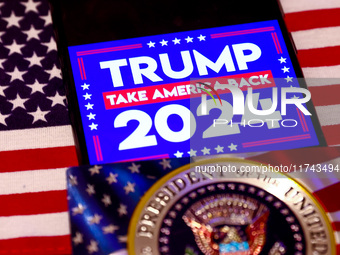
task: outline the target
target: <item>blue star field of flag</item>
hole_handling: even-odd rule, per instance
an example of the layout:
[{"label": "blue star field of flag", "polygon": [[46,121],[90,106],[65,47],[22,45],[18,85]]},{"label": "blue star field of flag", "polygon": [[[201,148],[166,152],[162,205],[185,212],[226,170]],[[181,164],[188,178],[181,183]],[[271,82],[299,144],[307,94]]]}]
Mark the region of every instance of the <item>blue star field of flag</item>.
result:
[{"label": "blue star field of flag", "polygon": [[71,220],[71,235],[73,250],[73,254],[77,255],[92,254],[109,254],[112,252],[126,249],[127,233],[130,219],[136,206],[145,192],[158,180],[168,173],[179,167],[190,163],[190,158],[182,158],[180,159],[166,159],[150,161],[132,162],[122,163],[107,165],[85,166],[70,168],[67,173],[68,179],[68,202]]},{"label": "blue star field of flag", "polygon": [[66,102],[65,91],[61,77],[60,65],[54,38],[54,31],[47,1],[40,1],[36,2],[32,0],[24,1],[11,0],[11,1],[0,2],[0,116],[0,130],[7,130],[54,126],[69,124]]}]

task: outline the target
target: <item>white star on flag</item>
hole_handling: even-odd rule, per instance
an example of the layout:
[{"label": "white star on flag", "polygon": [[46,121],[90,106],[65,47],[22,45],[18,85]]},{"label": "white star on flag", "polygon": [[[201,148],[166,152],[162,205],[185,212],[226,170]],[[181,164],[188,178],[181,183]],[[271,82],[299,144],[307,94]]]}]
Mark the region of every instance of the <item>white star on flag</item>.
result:
[{"label": "white star on flag", "polygon": [[70,184],[73,186],[78,185],[77,177],[72,175],[70,175],[69,178]]},{"label": "white star on flag", "polygon": [[10,16],[6,18],[4,17],[1,18],[8,22],[7,27],[8,28],[12,26],[15,26],[19,28],[20,28],[20,26],[19,21],[23,19],[23,17],[20,17],[15,15],[14,11],[12,11]]},{"label": "white star on flag", "polygon": [[164,40],[160,41],[161,46],[168,46],[168,43],[167,45],[168,41],[166,41],[163,39]]},{"label": "white star on flag", "polygon": [[127,215],[127,206],[123,204],[120,204],[120,206],[117,210],[117,211],[119,214],[119,216]]},{"label": "white star on flag", "polygon": [[189,36],[186,38],[185,39],[187,43],[192,42],[193,42],[193,38]]},{"label": "white star on flag", "polygon": [[23,77],[22,76],[27,72],[23,71],[20,71],[15,65],[13,72],[7,72],[7,75],[8,73],[11,77],[10,82],[12,82],[12,81],[17,79],[23,81],[24,81]]},{"label": "white star on flag", "polygon": [[52,69],[48,70],[45,70],[46,72],[50,74],[49,80],[50,78],[50,80],[55,77],[57,78],[61,78],[61,70],[54,65]]},{"label": "white star on flag", "polygon": [[24,58],[30,62],[29,67],[36,65],[41,66],[42,66],[41,64],[41,60],[45,58],[43,57],[41,57],[37,56],[35,52],[34,51],[31,57]]},{"label": "white star on flag", "polygon": [[286,58],[283,58],[282,55],[280,59],[278,59],[280,62],[280,64],[285,63],[286,63]]},{"label": "white star on flag", "polygon": [[94,121],[95,119],[96,114],[91,113],[88,115],[86,116],[90,119],[89,120],[93,119]]},{"label": "white star on flag", "polygon": [[17,94],[17,97],[13,100],[8,100],[9,102],[13,104],[12,111],[17,108],[21,108],[26,109],[24,105],[25,102],[29,100],[29,98],[25,99],[21,98],[19,94]]},{"label": "white star on flag", "polygon": [[7,126],[7,123],[5,121],[10,115],[11,114],[5,115],[0,113],[0,123],[6,126]]},{"label": "white star on flag", "polygon": [[232,143],[227,147],[231,150],[229,151],[235,151],[233,150],[237,151],[237,145],[236,145]]},{"label": "white star on flag", "polygon": [[88,169],[91,174],[92,177],[94,174],[98,174],[101,172],[98,170],[102,169],[102,166],[100,166],[96,165]]},{"label": "white star on flag", "polygon": [[38,1],[39,2],[34,2],[33,0],[29,0],[26,2],[21,2],[21,4],[25,5],[26,9],[25,10],[26,13],[30,11],[38,13],[38,9],[36,8],[42,3]]},{"label": "white star on flag", "polygon": [[204,156],[205,155],[210,154],[210,149],[205,147],[203,147],[205,148],[201,150]]},{"label": "white star on flag", "polygon": [[96,241],[92,240],[90,241],[90,245],[87,246],[87,249],[90,254],[95,253],[93,252],[98,252],[98,243]]},{"label": "white star on flag", "polygon": [[90,124],[89,126],[91,130],[97,130],[98,124],[96,124],[92,122],[91,126]]},{"label": "white star on flag", "polygon": [[79,203],[77,207],[72,208],[72,215],[74,216],[79,214],[83,214],[84,210],[86,209],[83,205]]},{"label": "white star on flag", "polygon": [[135,192],[135,188],[134,190],[136,184],[135,183],[131,183],[128,181],[126,186],[124,186],[124,189],[127,195],[128,194],[131,192],[133,193]]},{"label": "white star on flag", "polygon": [[87,192],[89,196],[91,196],[96,193],[95,190],[94,185],[88,184],[87,183],[87,187],[86,192]]},{"label": "white star on flag", "polygon": [[100,222],[103,217],[101,215],[95,214],[94,215],[94,216],[88,218],[89,223],[92,224],[100,224]]},{"label": "white star on flag", "polygon": [[202,34],[198,37],[196,37],[200,40],[198,41],[205,41],[206,36],[203,36]]},{"label": "white star on flag", "polygon": [[180,40],[182,39],[174,38],[176,39],[172,40],[174,42],[175,46],[176,44],[180,44]]},{"label": "white star on flag", "polygon": [[14,42],[10,45],[5,45],[3,46],[10,50],[8,54],[9,55],[13,54],[14,53],[22,54],[21,49],[22,48],[23,48],[25,44],[17,44],[15,40],[12,41]]},{"label": "white star on flag", "polygon": [[146,44],[149,46],[149,48],[154,47],[155,47],[155,42],[150,41],[150,42]]},{"label": "white star on flag", "polygon": [[111,185],[113,183],[117,183],[117,180],[118,174],[115,174],[111,173],[110,172],[109,177],[106,178],[107,182]]},{"label": "white star on flag", "polygon": [[50,51],[57,50],[56,46],[56,42],[54,41],[53,37],[52,37],[49,42],[43,43],[41,43],[47,47],[47,52],[45,53],[49,53]]},{"label": "white star on flag", "polygon": [[39,106],[38,106],[36,111],[34,112],[26,112],[31,115],[32,115],[34,119],[33,118],[33,123],[37,122],[39,120],[46,122],[47,122],[46,118],[44,117],[51,111],[42,111]]},{"label": "white star on flag", "polygon": [[167,169],[167,168],[171,169],[172,167],[170,164],[170,160],[164,159],[163,158],[161,162],[158,163],[163,166],[163,170]]},{"label": "white star on flag", "polygon": [[55,95],[56,96],[50,97],[46,97],[52,101],[52,103],[51,107],[52,107],[59,104],[63,106],[65,106],[64,101],[66,98],[65,96],[61,96],[58,91],[57,91]]},{"label": "white star on flag", "polygon": [[83,243],[83,236],[80,232],[76,232],[75,236],[72,238],[73,243],[76,245],[81,244],[79,243]]},{"label": "white star on flag", "polygon": [[140,172],[139,169],[141,167],[140,163],[139,165],[136,165],[135,163],[131,163],[133,164],[127,168],[132,172],[130,173],[139,173]]},{"label": "white star on flag", "polygon": [[105,207],[106,207],[112,204],[112,202],[110,196],[106,194],[104,194],[102,200],[100,200],[104,203]]},{"label": "white star on flag", "polygon": [[37,92],[39,92],[43,94],[46,93],[43,90],[43,88],[48,84],[40,84],[38,80],[36,79],[34,83],[32,84],[26,84],[26,86],[30,87],[32,91],[31,90],[31,95]]},{"label": "white star on flag", "polygon": [[115,231],[119,229],[119,227],[112,224],[111,224],[107,226],[104,226],[102,229],[104,234],[114,234]]},{"label": "white star on flag", "polygon": [[31,25],[30,29],[25,31],[21,31],[27,35],[27,39],[26,40],[28,41],[32,39],[35,39],[40,40],[39,33],[41,33],[43,30],[42,29],[40,30],[35,29],[33,25]]}]

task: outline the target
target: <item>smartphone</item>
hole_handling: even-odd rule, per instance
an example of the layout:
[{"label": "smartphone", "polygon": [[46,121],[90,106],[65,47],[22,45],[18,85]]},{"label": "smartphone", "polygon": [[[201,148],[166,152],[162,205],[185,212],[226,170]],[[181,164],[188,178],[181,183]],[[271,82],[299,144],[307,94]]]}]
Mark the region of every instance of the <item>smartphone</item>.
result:
[{"label": "smartphone", "polygon": [[302,72],[297,60],[295,47],[285,25],[280,3],[274,0],[182,1],[165,1],[51,0],[52,13],[70,112],[80,164],[91,164],[150,159],[193,156],[207,156],[228,153],[244,153],[318,146],[324,146],[325,142],[310,95],[302,78]]}]

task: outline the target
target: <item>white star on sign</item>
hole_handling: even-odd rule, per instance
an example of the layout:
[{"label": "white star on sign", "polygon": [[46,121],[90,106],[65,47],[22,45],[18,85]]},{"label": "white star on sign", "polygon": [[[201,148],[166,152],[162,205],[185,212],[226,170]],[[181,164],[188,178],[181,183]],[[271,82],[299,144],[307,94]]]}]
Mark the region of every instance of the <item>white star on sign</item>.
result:
[{"label": "white star on sign", "polygon": [[100,166],[96,165],[88,169],[91,174],[92,177],[94,174],[98,174],[101,172],[98,170],[102,169],[102,166]]},{"label": "white star on sign", "polygon": [[[57,50],[56,46],[56,42],[54,40],[52,36],[50,40],[51,41],[44,43],[40,43],[46,46],[47,48],[46,54],[47,53],[51,52],[49,51]],[[42,18],[41,15],[40,18]]]},{"label": "white star on sign", "polygon": [[90,245],[87,246],[87,249],[90,254],[95,253],[93,252],[98,252],[98,243],[96,241],[92,240],[90,241]]},{"label": "white star on sign", "polygon": [[106,207],[112,204],[112,202],[110,196],[106,194],[104,194],[102,200],[100,200],[104,203],[105,207]]},{"label": "white star on sign", "polygon": [[204,156],[205,155],[210,154],[210,149],[209,149],[205,147],[203,148],[205,149],[201,150]]},{"label": "white star on sign", "polygon": [[287,68],[285,65],[284,68],[280,69],[283,70],[284,73],[289,72],[289,69],[291,68]]},{"label": "white star on sign", "polygon": [[37,6],[41,4],[41,2],[33,2],[33,0],[29,0],[26,2],[19,2],[22,4],[26,6],[25,13],[30,12],[28,11],[32,11],[38,13],[38,11]]},{"label": "white star on sign", "polygon": [[89,223],[92,224],[100,224],[100,222],[102,218],[103,217],[97,214],[94,214],[94,216],[88,218]]},{"label": "white star on sign", "polygon": [[18,79],[22,81],[24,81],[24,80],[22,76],[27,72],[23,71],[20,71],[15,65],[13,72],[7,72],[7,75],[8,73],[11,77],[10,82],[12,82],[14,80]]},{"label": "white star on sign", "polygon": [[76,232],[75,236],[72,238],[73,243],[76,245],[81,244],[79,243],[83,243],[83,236],[80,232]]},{"label": "white star on sign", "polygon": [[89,90],[89,88],[90,84],[83,83],[85,84],[81,85],[81,86],[83,89],[84,90]]},{"label": "white star on sign", "polygon": [[167,169],[167,168],[171,169],[172,167],[170,164],[170,160],[164,159],[163,158],[161,162],[158,163],[163,166],[163,170]]},{"label": "white star on sign", "polygon": [[20,26],[19,21],[23,19],[23,17],[16,16],[14,12],[15,11],[12,11],[11,16],[6,18],[4,17],[1,18],[6,21],[8,22],[6,23],[8,23],[6,27],[8,26],[8,28],[12,26],[16,26],[16,27],[20,28]]},{"label": "white star on sign", "polygon": [[149,46],[149,48],[154,47],[155,47],[155,42],[150,41],[150,42],[146,44]]},{"label": "white star on sign", "polygon": [[161,46],[168,46],[167,42],[168,44],[168,41],[165,41],[164,38],[161,42],[160,40]]},{"label": "white star on sign", "polygon": [[177,157],[175,158],[181,158],[183,154],[183,152],[178,151],[173,155]]},{"label": "white star on sign", "polygon": [[119,214],[119,216],[127,215],[127,206],[123,204],[120,204],[120,206],[117,210],[117,211]]},{"label": "white star on sign", "polygon": [[114,234],[115,231],[119,229],[119,227],[112,224],[111,224],[107,226],[104,226],[102,229],[104,234]]},{"label": "white star on sign", "polygon": [[39,67],[43,66],[41,64],[41,60],[45,58],[43,57],[41,57],[37,56],[35,52],[33,52],[32,57],[30,57],[24,58],[30,62],[29,67],[36,65],[41,66]]},{"label": "white star on sign", "polygon": [[135,163],[131,163],[133,164],[127,168],[132,172],[130,173],[139,173],[140,172],[139,169],[141,166],[142,165],[136,165]]},{"label": "white star on sign", "polygon": [[21,49],[22,48],[23,48],[25,44],[17,44],[15,40],[12,41],[14,42],[10,45],[6,46],[3,46],[7,48],[11,51],[7,54],[10,55],[14,53],[22,54]]},{"label": "white star on sign", "polygon": [[192,149],[192,147],[188,153],[191,157],[196,156],[197,156],[197,151]]},{"label": "white star on sign", "polygon": [[84,210],[86,209],[83,205],[79,203],[77,207],[72,208],[72,215],[74,216],[79,214],[83,214]]},{"label": "white star on sign", "polygon": [[35,29],[33,25],[31,25],[30,29],[25,31],[21,31],[27,35],[27,39],[26,40],[28,41],[35,38],[36,39],[40,41],[39,32],[40,34],[43,30],[42,29],[40,30]]},{"label": "white star on sign", "polygon": [[31,90],[31,95],[37,92],[39,92],[43,94],[44,94],[43,88],[48,84],[40,84],[38,80],[34,80],[36,81],[32,84],[26,84],[26,86],[30,87],[32,91]]},{"label": "white star on sign", "polygon": [[199,40],[200,41],[205,41],[206,36],[200,35],[201,36],[197,37]]},{"label": "white star on sign", "polygon": [[95,120],[95,118],[96,114],[89,113],[91,114],[87,115],[87,116],[89,119],[90,121],[91,119]]},{"label": "white star on sign", "polygon": [[290,82],[294,82],[292,81],[293,77],[291,77],[287,76],[287,78],[283,78],[288,82],[286,83]]},{"label": "white star on sign", "polygon": [[34,118],[32,123],[34,123],[38,121],[39,120],[46,122],[47,122],[46,118],[44,117],[51,111],[42,111],[39,106],[38,106],[36,111],[34,112],[26,112],[29,114],[33,116],[33,118]]},{"label": "white star on sign", "polygon": [[174,38],[176,39],[172,40],[176,46],[176,44],[180,44],[180,41],[181,39]]},{"label": "white star on sign", "polygon": [[93,109],[94,104],[90,104],[89,101],[87,105],[84,106],[88,109],[86,110]]},{"label": "white star on sign", "polygon": [[115,174],[111,173],[110,172],[109,177],[106,178],[106,179],[109,184],[116,183],[117,183],[117,180],[118,174]]},{"label": "white star on sign", "polygon": [[136,184],[135,183],[131,183],[128,181],[126,186],[124,186],[124,189],[127,195],[128,194],[131,192],[134,193],[135,191],[135,189],[134,188]]},{"label": "white star on sign", "polygon": [[192,42],[193,42],[193,38],[189,36],[186,38],[185,39],[187,43]]},{"label": "white star on sign", "polygon": [[60,78],[61,78],[61,70],[54,65],[52,69],[50,70],[45,70],[46,72],[50,74],[49,80],[50,80],[55,77]]},{"label": "white star on sign", "polygon": [[285,63],[286,63],[286,58],[283,58],[282,55],[280,59],[278,59],[280,62],[280,64]]},{"label": "white star on sign", "polygon": [[13,100],[8,100],[9,102],[13,104],[12,111],[17,108],[21,108],[26,109],[24,105],[25,102],[29,100],[29,98],[25,99],[21,98],[19,94],[17,94],[17,97]]},{"label": "white star on sign", "polygon": [[90,124],[89,126],[91,130],[97,130],[98,124],[96,124],[92,122],[91,126]]},{"label": "white star on sign", "polygon": [[91,99],[92,94],[85,93],[87,94],[83,95],[84,99],[86,100]]},{"label": "white star on sign", "polygon": [[235,151],[233,150],[237,151],[237,145],[236,145],[232,143],[227,147],[231,150],[229,151]]},{"label": "white star on sign", "polygon": [[217,153],[221,153],[219,152],[223,153],[224,151],[223,152],[224,147],[221,147],[219,144],[215,149]]},{"label": "white star on sign", "polygon": [[58,91],[57,91],[55,95],[56,96],[51,97],[47,97],[48,99],[52,101],[52,103],[51,107],[52,107],[59,104],[63,106],[65,106],[64,101],[66,98],[65,96],[61,96]]},{"label": "white star on sign", "polygon": [[295,95],[292,97],[290,98],[292,99],[299,99],[299,97]]},{"label": "white star on sign", "polygon": [[89,196],[91,196],[96,193],[94,187],[94,185],[88,184],[87,183],[87,187],[86,192],[87,192]]}]

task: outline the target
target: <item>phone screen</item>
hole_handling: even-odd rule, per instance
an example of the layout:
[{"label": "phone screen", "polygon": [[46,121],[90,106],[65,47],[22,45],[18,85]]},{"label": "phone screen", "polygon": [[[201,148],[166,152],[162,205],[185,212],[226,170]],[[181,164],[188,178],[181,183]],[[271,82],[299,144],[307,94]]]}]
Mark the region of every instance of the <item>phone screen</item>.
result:
[{"label": "phone screen", "polygon": [[62,53],[64,66],[63,70],[68,89],[70,107],[78,139],[82,162],[91,164],[172,157],[203,156],[227,153],[244,153],[258,151],[279,150],[323,145],[323,138],[309,94],[303,82],[297,78],[302,76],[289,36],[285,28],[279,6],[276,1],[265,1],[185,2],[173,1],[169,2],[97,1],[64,1],[53,3],[54,15],[57,25],[59,47]]}]

